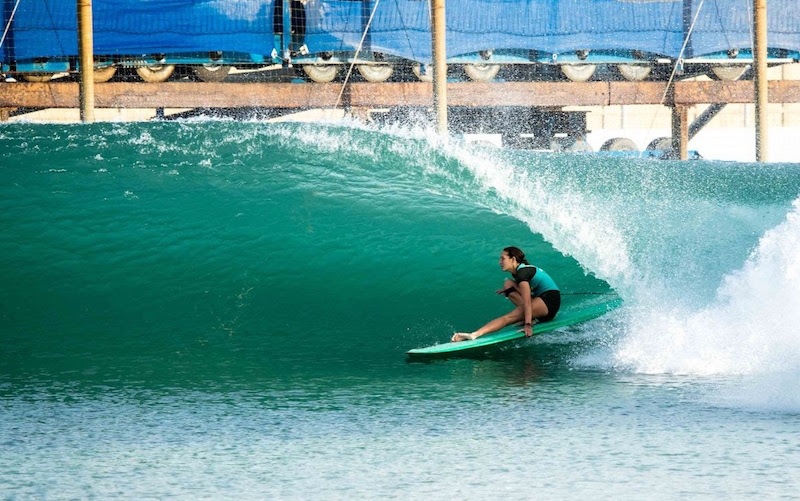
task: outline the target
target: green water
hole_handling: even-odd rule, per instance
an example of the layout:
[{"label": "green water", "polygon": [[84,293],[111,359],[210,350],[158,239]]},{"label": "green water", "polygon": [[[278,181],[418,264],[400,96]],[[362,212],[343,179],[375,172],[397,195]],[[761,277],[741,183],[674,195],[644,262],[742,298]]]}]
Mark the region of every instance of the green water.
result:
[{"label": "green water", "polygon": [[[13,337],[13,370],[69,373],[90,365],[95,377],[136,377],[158,383],[163,379],[223,376],[229,371],[249,371],[237,377],[291,378],[298,371],[321,375],[380,370],[413,345],[445,338],[454,329],[477,325],[506,307],[492,293],[503,278],[496,265],[497,254],[509,242],[522,242],[540,266],[556,270],[565,292],[609,291],[607,284],[585,274],[578,263],[561,255],[519,221],[455,195],[443,196],[421,188],[419,183],[448,173],[425,173],[427,161],[455,162],[432,150],[424,160],[391,151],[398,145],[376,134],[353,134],[352,141],[379,141],[376,152],[338,143],[333,148],[303,147],[298,130],[250,125],[239,131],[233,124],[222,127],[217,138],[210,138],[202,125],[116,126],[104,138],[102,128],[73,128],[71,133],[45,127],[42,139],[26,138],[16,151],[27,163],[8,162],[3,212],[9,225],[1,250],[9,285],[3,292],[6,331]],[[464,189],[453,181],[443,181],[447,190]],[[89,143],[80,147],[86,156],[75,155],[76,141]],[[45,150],[30,154],[32,140]],[[335,131],[320,130],[336,142]],[[418,140],[411,148],[424,148]]]},{"label": "green water", "polygon": [[[795,494],[800,397],[793,383],[800,371],[798,256],[800,173],[797,166],[665,162],[482,149],[437,139],[419,131],[374,131],[357,127],[200,121],[172,123],[69,125],[13,124],[0,127],[0,415],[0,497],[9,499],[86,498],[453,498],[658,498],[781,497]],[[558,280],[568,309],[615,290],[626,306],[600,320],[518,343],[483,359],[424,364],[407,363],[405,350],[447,340],[453,331],[473,329],[510,308],[494,291],[505,279],[496,262],[500,249],[515,244]]]}]

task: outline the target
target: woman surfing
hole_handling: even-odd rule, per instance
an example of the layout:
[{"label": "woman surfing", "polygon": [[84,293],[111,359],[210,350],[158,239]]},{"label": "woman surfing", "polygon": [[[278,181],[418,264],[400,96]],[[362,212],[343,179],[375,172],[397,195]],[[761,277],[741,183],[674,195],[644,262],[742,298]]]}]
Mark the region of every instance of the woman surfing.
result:
[{"label": "woman surfing", "polygon": [[474,339],[483,335],[497,331],[511,324],[522,323],[523,327],[520,331],[525,333],[526,337],[533,336],[533,322],[545,322],[553,319],[560,308],[561,298],[559,290],[553,279],[543,270],[528,263],[523,252],[518,247],[505,247],[500,256],[499,263],[502,270],[511,274],[513,279],[506,279],[502,289],[497,290],[496,294],[504,294],[515,305],[515,309],[508,313],[489,322],[474,332],[468,333],[455,333],[450,340],[454,342]]}]

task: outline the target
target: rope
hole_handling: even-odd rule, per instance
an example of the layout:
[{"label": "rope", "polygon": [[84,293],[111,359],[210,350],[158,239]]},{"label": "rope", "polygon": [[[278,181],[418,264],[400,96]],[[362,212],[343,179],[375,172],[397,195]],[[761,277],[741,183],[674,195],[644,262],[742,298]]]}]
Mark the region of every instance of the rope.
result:
[{"label": "rope", "polygon": [[[416,57],[413,45],[411,41],[410,31],[407,25],[403,16],[403,11],[398,4],[398,0],[395,0],[395,6],[397,9],[400,21],[401,21],[404,35],[413,61]],[[430,7],[432,3],[428,2],[429,12],[428,19],[431,20]]]},{"label": "rope", "polygon": [[[63,43],[61,38],[60,31],[56,29],[56,24],[51,6],[50,0],[44,0],[44,4],[52,26],[55,32],[57,42],[60,50],[63,55],[67,54],[64,43]],[[76,19],[76,28],[80,20]]]},{"label": "rope", "polygon": [[[685,38],[683,44],[669,78],[661,100],[661,105],[664,105],[669,90],[673,83],[677,70],[679,64],[682,59],[694,28],[703,6],[705,0],[701,0]],[[651,121],[651,123],[648,129],[648,137],[652,129],[659,110],[656,110]],[[640,152],[639,157],[644,153]]]},{"label": "rope", "polygon": [[341,88],[335,105],[334,110],[338,109],[345,89],[351,75],[357,59],[362,48],[363,44],[372,22],[378,6],[381,0],[376,0],[372,11],[358,46],[354,57],[349,68]]},{"label": "rope", "polygon": [[16,12],[21,0],[17,0],[13,10],[12,11],[7,24],[5,28],[3,34],[1,39],[0,37],[0,49],[2,47],[14,18]]}]

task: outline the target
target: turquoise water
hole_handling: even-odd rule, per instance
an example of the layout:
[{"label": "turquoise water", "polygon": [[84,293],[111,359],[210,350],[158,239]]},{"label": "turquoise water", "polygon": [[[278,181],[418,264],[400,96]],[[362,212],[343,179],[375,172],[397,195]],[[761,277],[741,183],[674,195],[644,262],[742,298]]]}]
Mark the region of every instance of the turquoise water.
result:
[{"label": "turquoise water", "polygon": [[[72,125],[10,124],[0,126],[0,400],[0,499],[212,498],[291,499],[411,498],[705,499],[797,496],[800,449],[800,307],[800,170],[797,165],[668,162],[488,149],[439,140],[424,131],[321,124],[281,124],[203,120],[166,123]],[[519,245],[563,287],[566,307],[576,307],[615,291],[625,299],[624,307],[597,321],[527,340],[479,359],[408,364],[405,350],[444,341],[456,330],[472,329],[509,308],[494,292],[504,280],[496,258],[505,245]]]}]

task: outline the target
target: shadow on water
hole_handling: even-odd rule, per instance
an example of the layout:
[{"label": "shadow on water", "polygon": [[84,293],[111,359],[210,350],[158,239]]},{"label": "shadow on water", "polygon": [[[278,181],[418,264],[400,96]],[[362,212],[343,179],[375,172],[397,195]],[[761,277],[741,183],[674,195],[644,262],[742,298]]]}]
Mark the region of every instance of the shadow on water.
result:
[{"label": "shadow on water", "polygon": [[440,356],[423,358],[411,356],[406,356],[406,365],[410,367],[420,366],[448,372],[461,378],[465,372],[477,379],[494,384],[501,383],[502,386],[525,386],[539,382],[550,381],[571,370],[569,362],[572,355],[580,349],[580,343],[552,344],[523,339],[459,353],[440,354]]}]

